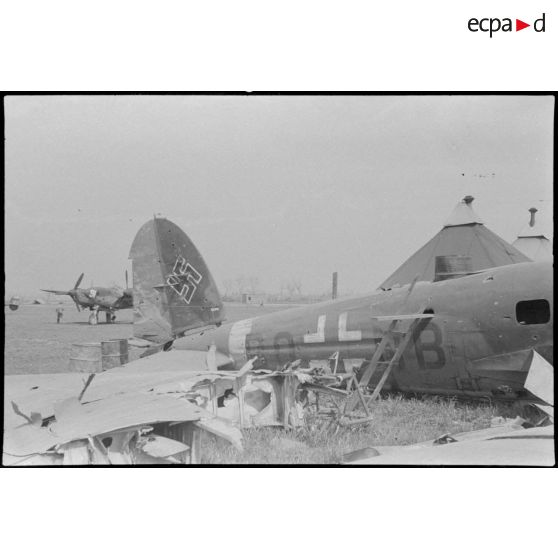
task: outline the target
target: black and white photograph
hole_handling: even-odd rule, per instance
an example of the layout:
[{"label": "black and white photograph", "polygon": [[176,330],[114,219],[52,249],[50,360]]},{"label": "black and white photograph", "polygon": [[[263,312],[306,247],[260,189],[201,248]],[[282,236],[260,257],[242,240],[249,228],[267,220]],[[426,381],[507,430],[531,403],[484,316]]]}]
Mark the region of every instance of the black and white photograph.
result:
[{"label": "black and white photograph", "polygon": [[4,97],[5,265],[4,423],[2,465],[6,467],[119,466],[304,466],[507,467],[550,467],[555,465],[553,418],[553,208],[555,96],[546,94],[289,94],[274,93],[52,94],[9,94]]}]

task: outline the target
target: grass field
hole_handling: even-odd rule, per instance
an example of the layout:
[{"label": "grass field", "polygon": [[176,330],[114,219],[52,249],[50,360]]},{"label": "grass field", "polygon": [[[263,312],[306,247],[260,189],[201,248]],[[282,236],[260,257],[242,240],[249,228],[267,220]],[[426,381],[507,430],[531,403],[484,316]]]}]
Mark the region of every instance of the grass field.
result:
[{"label": "grass field", "polygon": [[492,417],[502,413],[515,416],[512,409],[498,409],[488,404],[460,403],[450,400],[442,400],[431,397],[423,400],[403,398],[399,396],[389,396],[374,404],[372,411],[374,419],[368,425],[345,428],[322,430],[310,428],[287,432],[281,429],[261,428],[244,431],[244,451],[240,453],[229,445],[208,435],[204,441],[204,462],[210,464],[242,463],[247,464],[325,464],[340,463],[343,455],[362,448],[390,445],[406,445],[432,439],[447,433],[454,434],[489,427]]},{"label": "grass field", "polygon": [[[12,311],[5,307],[5,338],[4,369],[6,374],[58,373],[67,372],[72,343],[97,342],[113,339],[132,338],[132,310],[125,310],[118,312],[115,324],[104,324],[104,313],[99,313],[99,324],[95,326],[88,325],[89,311],[78,312],[72,303],[64,305],[64,315],[62,323],[56,324],[55,305],[32,305],[22,306],[16,311]],[[255,306],[230,303],[226,305],[226,320],[234,321],[292,307],[287,305],[275,305]],[[132,358],[136,355],[132,349]]]},{"label": "grass field", "polygon": [[[324,430],[313,424],[296,432],[268,427],[244,431],[244,452],[240,453],[222,441],[206,435],[203,441],[204,462],[214,464],[239,463],[269,464],[338,463],[343,454],[365,447],[387,445],[404,445],[431,439],[446,433],[455,433],[488,427],[493,416],[516,417],[517,407],[473,402],[464,403],[441,398],[408,399],[390,395],[378,402],[373,409],[374,420],[366,426]],[[88,311],[79,312],[69,303],[65,308],[63,324],[56,324],[55,305],[22,306],[15,312],[5,309],[5,346],[4,361],[6,374],[61,373],[67,372],[72,343],[89,342],[132,337],[131,310],[118,312],[116,323],[91,326],[87,323]],[[285,306],[252,306],[227,304],[227,318],[232,321],[286,308]]]}]

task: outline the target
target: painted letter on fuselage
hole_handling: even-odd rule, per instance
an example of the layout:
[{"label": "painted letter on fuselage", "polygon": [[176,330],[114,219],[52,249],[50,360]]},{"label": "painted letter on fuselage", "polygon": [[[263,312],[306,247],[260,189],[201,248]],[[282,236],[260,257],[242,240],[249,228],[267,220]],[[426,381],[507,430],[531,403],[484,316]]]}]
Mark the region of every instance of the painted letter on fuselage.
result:
[{"label": "painted letter on fuselage", "polygon": [[338,330],[338,336],[339,342],[348,341],[362,341],[362,330],[355,330],[347,331],[347,323],[348,313],[344,312],[339,315]]},{"label": "painted letter on fuselage", "polygon": [[[428,369],[439,369],[444,367],[446,363],[445,354],[442,345],[442,333],[440,328],[435,322],[430,322],[421,330],[416,330],[413,339],[415,347],[415,352],[419,369],[423,370]],[[431,356],[425,359],[425,353]]]},{"label": "painted letter on fuselage", "polygon": [[315,333],[308,333],[304,335],[304,343],[321,343],[325,342],[325,333],[326,315],[321,315],[318,317],[317,330]]}]

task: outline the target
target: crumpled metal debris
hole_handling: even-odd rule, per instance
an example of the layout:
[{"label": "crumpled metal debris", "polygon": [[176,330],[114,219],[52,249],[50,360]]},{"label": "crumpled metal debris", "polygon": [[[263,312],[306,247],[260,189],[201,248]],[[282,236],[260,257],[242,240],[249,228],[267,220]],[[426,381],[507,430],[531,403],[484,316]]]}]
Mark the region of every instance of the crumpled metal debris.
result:
[{"label": "crumpled metal debris", "polygon": [[[200,428],[222,437],[241,449],[241,433],[233,426],[217,420],[210,412],[191,403],[185,399],[142,393],[133,393],[109,397],[105,399],[82,404],[75,398],[66,399],[55,406],[55,416],[44,427],[36,420],[6,431],[4,439],[4,465],[14,465],[37,464],[36,455],[49,455],[48,464],[60,463],[55,454],[61,455],[63,465],[120,464],[128,465],[146,461],[146,456],[170,463],[191,463],[194,448],[180,440],[166,439],[163,444],[163,436],[157,436],[159,451],[155,450],[153,444],[147,444],[146,451],[145,434],[158,435],[154,430],[170,425],[183,437],[197,443],[195,430]],[[180,450],[161,456],[171,446]]]},{"label": "crumpled metal debris", "polygon": [[[253,358],[236,372],[216,370],[215,349],[210,349],[207,355],[207,371],[162,370],[155,375],[141,368],[132,374],[126,371],[89,378],[90,387],[79,394],[84,398],[66,396],[59,402],[50,393],[40,407],[41,413],[26,413],[14,402],[12,406],[14,414],[24,419],[18,426],[6,429],[4,439],[4,464],[65,464],[72,465],[95,464],[188,463],[199,461],[199,437],[194,433],[201,429],[223,438],[242,451],[242,434],[238,427],[281,426],[285,428],[296,428],[304,424],[307,390],[319,388],[339,395],[347,392],[336,388],[346,380],[345,375],[318,368],[302,368],[300,360],[290,363],[281,370],[253,369],[259,359]],[[26,404],[41,401],[41,395],[36,400],[27,395]]]},{"label": "crumpled metal debris", "polygon": [[457,440],[452,436],[448,433],[445,434],[441,436],[440,436],[434,440],[433,440],[432,444],[435,445],[440,445],[457,442]]}]

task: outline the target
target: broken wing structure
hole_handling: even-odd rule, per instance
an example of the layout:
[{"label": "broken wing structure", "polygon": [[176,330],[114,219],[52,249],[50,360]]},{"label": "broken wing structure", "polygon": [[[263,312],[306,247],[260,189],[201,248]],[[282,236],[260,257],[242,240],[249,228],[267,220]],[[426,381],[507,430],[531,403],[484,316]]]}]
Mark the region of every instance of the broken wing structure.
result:
[{"label": "broken wing structure", "polygon": [[202,395],[221,374],[185,371],[184,359],[176,360],[177,353],[162,353],[155,355],[147,370],[147,360],[138,360],[125,367],[89,376],[85,387],[86,375],[78,373],[11,376],[5,377],[3,464],[8,465],[92,464],[190,464],[201,462],[199,430],[206,430],[241,449],[241,432],[230,423],[218,418],[206,408],[208,398]]},{"label": "broken wing structure", "polygon": [[[4,448],[3,461],[5,465],[189,464],[201,462],[199,430],[204,430],[229,442],[238,449],[242,449],[240,428],[259,426],[297,427],[301,425],[303,407],[297,400],[297,390],[305,375],[293,370],[280,371],[252,370],[252,361],[236,372],[209,370],[187,370],[186,360],[192,356],[185,352],[172,351],[157,353],[149,358],[136,360],[118,369],[90,375],[86,381],[86,375],[78,373],[40,375],[7,376],[4,406]],[[207,364],[215,362],[206,355]]]},{"label": "broken wing structure", "polygon": [[34,420],[5,431],[3,463],[7,465],[37,465],[49,464],[78,465],[185,464],[196,463],[198,459],[198,429],[212,422],[212,415],[186,400],[143,393],[128,393],[82,404],[75,396],[55,404],[54,415],[45,419],[34,413]]}]

